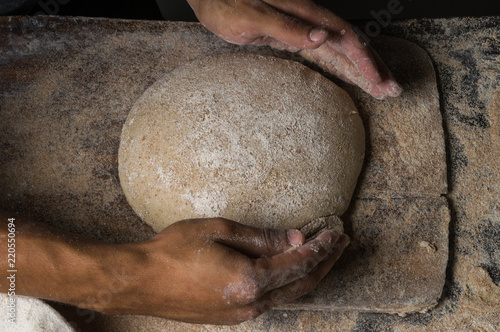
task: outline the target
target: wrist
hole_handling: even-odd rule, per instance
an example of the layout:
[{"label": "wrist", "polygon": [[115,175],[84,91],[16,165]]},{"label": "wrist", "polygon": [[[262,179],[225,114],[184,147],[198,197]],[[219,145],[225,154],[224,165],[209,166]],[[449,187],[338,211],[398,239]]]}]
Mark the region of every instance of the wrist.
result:
[{"label": "wrist", "polygon": [[72,303],[76,306],[101,312],[108,314],[133,314],[137,306],[136,302],[139,302],[140,288],[143,272],[146,265],[147,255],[140,244],[130,243],[129,244],[107,245],[100,245],[93,248],[92,260],[98,265],[95,268],[96,274],[94,279],[89,286],[89,290],[78,302]]},{"label": "wrist", "polygon": [[[82,308],[105,312],[111,312],[122,313],[135,306],[129,306],[127,301],[134,298],[134,292],[140,290],[139,286],[146,266],[147,253],[140,244],[109,244],[43,224],[34,222],[26,218],[16,216],[15,221],[16,230],[15,237],[16,250],[15,255],[15,294],[42,298],[72,304]],[[0,227],[0,246],[7,248],[7,227]],[[3,280],[6,280],[7,262],[1,262]],[[4,223],[12,215],[0,210],[0,216]],[[9,283],[0,281],[0,291],[7,292]]]}]

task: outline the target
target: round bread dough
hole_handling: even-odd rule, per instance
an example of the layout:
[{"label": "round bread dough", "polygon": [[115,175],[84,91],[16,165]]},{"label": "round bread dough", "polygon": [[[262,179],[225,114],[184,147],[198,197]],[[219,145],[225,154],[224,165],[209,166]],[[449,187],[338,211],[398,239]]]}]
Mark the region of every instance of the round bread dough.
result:
[{"label": "round bread dough", "polygon": [[122,187],[129,203],[140,217],[157,231],[179,220],[191,218],[223,217],[254,226],[278,228],[300,228],[313,219],[342,214],[348,207],[364,158],[364,131],[360,117],[351,99],[345,91],[318,73],[296,62],[258,55],[230,54],[210,57],[189,63],[172,71],[149,88],[134,105],[123,128],[119,152],[119,174]]}]

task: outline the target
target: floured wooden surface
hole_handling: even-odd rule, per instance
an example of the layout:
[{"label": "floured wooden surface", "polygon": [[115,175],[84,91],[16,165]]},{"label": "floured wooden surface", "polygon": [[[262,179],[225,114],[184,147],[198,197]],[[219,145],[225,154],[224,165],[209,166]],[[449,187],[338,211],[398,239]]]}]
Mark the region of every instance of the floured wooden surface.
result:
[{"label": "floured wooden surface", "polygon": [[392,41],[385,36],[371,42],[388,66],[392,68],[397,79],[402,83],[405,90],[401,98],[392,98],[385,101],[377,101],[355,87],[343,85],[350,94],[355,99],[369,137],[367,143],[364,175],[358,185],[357,198],[368,198],[436,197],[447,193],[445,146],[442,117],[439,108],[439,96],[436,81],[436,77],[431,60],[423,49],[410,42],[403,40]]},{"label": "floured wooden surface", "polygon": [[347,310],[351,309],[404,314],[408,312],[417,312],[424,311],[437,303],[444,285],[445,275],[444,267],[448,258],[448,234],[449,210],[445,197],[437,198],[421,198],[382,200],[355,200],[345,216],[346,232],[351,235],[351,244],[344,252],[343,256],[334,268],[335,273],[330,273],[326,279],[311,293],[284,307],[298,309],[305,308]]},{"label": "floured wooden surface", "polygon": [[[125,200],[117,175],[117,153],[121,128],[132,105],[148,86],[170,70],[192,59],[210,54],[239,51],[286,56],[267,49],[234,46],[224,43],[196,24],[45,18],[0,18],[0,39],[8,41],[0,46],[0,140],[3,153],[0,162],[0,207],[28,215],[60,227],[111,242],[139,241],[150,237],[155,233],[137,218]],[[404,41],[386,39],[378,47],[384,60],[399,57],[405,61],[388,63],[407,91],[402,98],[380,102],[372,100],[349,87],[350,93],[362,113],[368,137],[367,159],[355,201],[345,220],[346,231],[353,239],[348,255],[315,291],[292,306],[296,308],[406,312],[432,307],[440,296],[444,281],[447,256],[447,227],[449,220],[445,199],[438,197],[446,191],[446,171],[443,138],[435,78],[430,61],[420,49]],[[428,253],[426,247],[437,250]]]}]

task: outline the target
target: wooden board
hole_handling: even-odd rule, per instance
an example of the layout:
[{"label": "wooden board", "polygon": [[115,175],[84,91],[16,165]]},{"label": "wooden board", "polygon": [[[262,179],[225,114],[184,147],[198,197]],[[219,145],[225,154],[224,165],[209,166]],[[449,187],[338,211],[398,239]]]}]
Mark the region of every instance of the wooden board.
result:
[{"label": "wooden board", "polygon": [[[198,24],[87,19],[38,18],[0,18],[0,53],[0,207],[30,216],[54,225],[110,242],[140,241],[153,236],[153,231],[136,216],[126,201],[119,184],[117,169],[117,155],[121,128],[132,105],[148,86],[172,69],[190,60],[212,54],[231,52],[251,52],[295,59],[298,57],[264,48],[234,46],[219,40]],[[344,219],[347,232],[353,240],[347,254],[313,293],[284,308],[290,309],[355,310],[404,313],[423,310],[434,306],[442,291],[448,254],[448,232],[449,214],[446,199],[440,196],[446,192],[446,169],[443,132],[434,71],[427,55],[415,45],[402,40],[384,38],[373,44],[380,52],[406,90],[403,97],[382,102],[373,100],[355,88],[346,87],[360,109],[367,131],[367,156],[356,197]]]}]

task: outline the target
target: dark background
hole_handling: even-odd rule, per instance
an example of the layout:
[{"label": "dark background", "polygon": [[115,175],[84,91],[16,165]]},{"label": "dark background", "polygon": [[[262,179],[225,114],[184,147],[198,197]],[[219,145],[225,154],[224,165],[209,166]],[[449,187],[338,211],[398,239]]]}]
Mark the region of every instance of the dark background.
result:
[{"label": "dark background", "polygon": [[[185,0],[161,0],[160,7],[155,0],[44,0],[0,0],[5,3],[26,2],[25,7],[13,14],[38,14],[42,13],[59,15],[101,17],[139,19],[192,21],[197,20]],[[451,0],[399,0],[402,11],[390,19],[414,18],[429,17],[427,18],[465,16],[500,16],[500,1],[494,0],[455,1]],[[338,15],[347,19],[373,19],[372,11],[378,12],[387,8],[388,0],[350,0],[345,1],[317,0],[317,2],[330,9]]]}]

